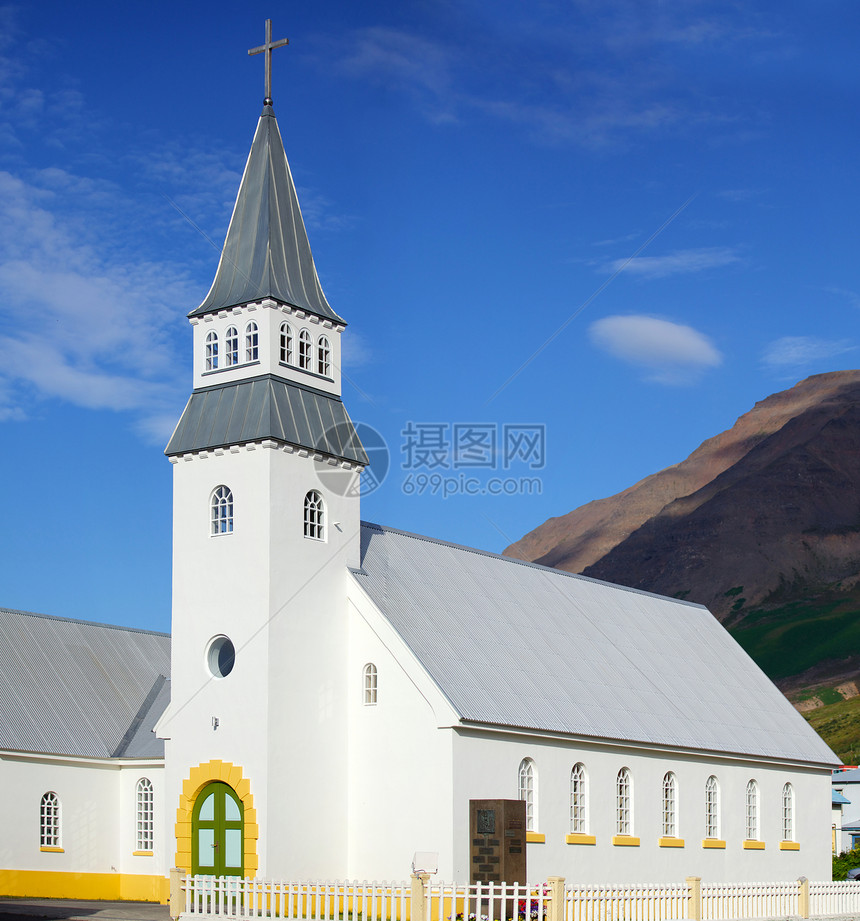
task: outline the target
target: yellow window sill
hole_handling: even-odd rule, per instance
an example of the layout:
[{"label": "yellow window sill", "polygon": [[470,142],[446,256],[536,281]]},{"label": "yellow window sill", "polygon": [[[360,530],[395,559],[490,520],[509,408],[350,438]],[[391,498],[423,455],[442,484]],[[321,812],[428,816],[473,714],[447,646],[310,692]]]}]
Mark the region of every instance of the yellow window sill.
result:
[{"label": "yellow window sill", "polygon": [[40,851],[50,853],[64,853],[64,848],[56,846],[40,846]]},{"label": "yellow window sill", "polygon": [[566,835],[566,844],[585,845],[596,845],[596,836],[582,833],[571,833]]},{"label": "yellow window sill", "polygon": [[153,856],[153,850],[133,850],[133,856]]},{"label": "yellow window sill", "polygon": [[765,842],[757,840],[747,839],[743,841],[743,848],[750,850],[765,850]]},{"label": "yellow window sill", "polygon": [[702,847],[708,849],[725,849],[726,845],[725,840],[710,838],[706,838],[702,840]]},{"label": "yellow window sill", "polygon": [[615,835],[612,839],[612,844],[615,846],[640,846],[640,838],[629,835]]},{"label": "yellow window sill", "polygon": [[545,843],[545,834],[531,831],[527,831],[526,835],[526,839],[527,843]]},{"label": "yellow window sill", "polygon": [[798,842],[790,841],[781,841],[779,847],[780,850],[789,851],[800,851],[800,846]]},{"label": "yellow window sill", "polygon": [[659,847],[668,847],[683,848],[685,845],[685,840],[677,837],[661,837],[659,840]]}]

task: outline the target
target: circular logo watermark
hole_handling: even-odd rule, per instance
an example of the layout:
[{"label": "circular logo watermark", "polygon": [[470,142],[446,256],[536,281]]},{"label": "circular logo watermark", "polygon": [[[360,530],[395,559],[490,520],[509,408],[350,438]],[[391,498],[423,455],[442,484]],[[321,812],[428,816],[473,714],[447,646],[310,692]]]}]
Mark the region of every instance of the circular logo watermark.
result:
[{"label": "circular logo watermark", "polygon": [[343,422],[327,429],[318,441],[317,450],[325,455],[354,456],[361,453],[355,437],[368,457],[368,464],[361,470],[350,471],[343,469],[339,461],[325,459],[315,460],[314,465],[319,480],[330,492],[347,497],[367,496],[382,485],[390,469],[390,453],[387,443],[379,431],[364,422],[353,423]]}]

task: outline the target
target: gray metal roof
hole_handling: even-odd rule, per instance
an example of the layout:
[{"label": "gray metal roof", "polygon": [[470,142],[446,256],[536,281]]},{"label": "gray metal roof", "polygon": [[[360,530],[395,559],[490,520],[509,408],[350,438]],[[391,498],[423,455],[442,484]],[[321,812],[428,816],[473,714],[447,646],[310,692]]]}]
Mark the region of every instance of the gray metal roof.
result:
[{"label": "gray metal roof", "polygon": [[832,776],[832,784],[855,783],[860,783],[860,768],[850,768],[850,769],[834,772]]},{"label": "gray metal roof", "polygon": [[394,627],[464,721],[687,748],[831,764],[838,761],[828,747],[706,608],[363,522],[361,568],[354,577]]},{"label": "gray metal roof", "polygon": [[170,637],[166,634],[0,609],[0,641],[5,654],[0,676],[0,749],[94,757],[163,757],[163,743],[151,731],[167,704],[170,660]]},{"label": "gray metal roof", "polygon": [[319,282],[284,147],[272,107],[265,105],[257,127],[213,284],[202,304],[188,315],[193,317],[269,297],[340,323],[345,323],[330,307]]},{"label": "gray metal roof", "polygon": [[344,405],[339,397],[268,374],[248,380],[218,385],[193,392],[165,451],[167,456],[256,441],[269,438],[353,462],[367,465],[368,459]]}]

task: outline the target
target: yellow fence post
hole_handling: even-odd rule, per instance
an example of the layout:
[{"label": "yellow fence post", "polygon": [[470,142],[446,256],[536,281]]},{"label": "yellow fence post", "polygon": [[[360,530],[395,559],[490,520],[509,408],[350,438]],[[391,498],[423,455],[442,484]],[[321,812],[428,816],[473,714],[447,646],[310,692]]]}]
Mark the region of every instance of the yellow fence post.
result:
[{"label": "yellow fence post", "polygon": [[549,910],[546,921],[565,921],[565,906],[564,902],[565,892],[565,878],[557,876],[550,876],[547,881],[550,895]]},{"label": "yellow fence post", "polygon": [[180,868],[170,868],[169,904],[170,916],[174,920],[179,918],[184,908],[185,901],[183,894],[181,883],[183,872]]},{"label": "yellow fence post", "polygon": [[412,873],[411,878],[410,921],[431,921],[427,916],[427,904],[425,884],[429,877],[429,873]]},{"label": "yellow fence post", "polygon": [[809,880],[805,877],[801,877],[798,881],[799,886],[798,913],[802,919],[807,919],[810,917],[810,897]]},{"label": "yellow fence post", "polygon": [[702,898],[701,877],[695,876],[686,877],[686,884],[688,889],[689,897],[688,917],[689,921],[702,921]]}]

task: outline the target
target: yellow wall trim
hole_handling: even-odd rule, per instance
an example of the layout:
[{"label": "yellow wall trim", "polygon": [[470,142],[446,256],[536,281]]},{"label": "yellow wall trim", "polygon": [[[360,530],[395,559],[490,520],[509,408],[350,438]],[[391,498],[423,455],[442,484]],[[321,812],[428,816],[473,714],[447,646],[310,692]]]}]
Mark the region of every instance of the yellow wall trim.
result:
[{"label": "yellow wall trim", "polygon": [[596,845],[596,837],[593,835],[581,833],[571,833],[566,835],[566,844],[587,845]]},{"label": "yellow wall trim", "polygon": [[40,852],[49,853],[65,853],[64,848],[57,846],[40,846]]},{"label": "yellow wall trim", "polygon": [[779,849],[785,851],[800,851],[800,846],[798,842],[790,841],[781,841],[779,845]]},{"label": "yellow wall trim", "polygon": [[132,852],[132,856],[147,856],[145,857],[153,856],[153,850],[136,850]]},{"label": "yellow wall trim", "polygon": [[259,866],[257,851],[257,841],[259,837],[259,828],[249,781],[243,774],[241,766],[219,760],[213,760],[191,768],[187,779],[183,781],[176,817],[175,829],[176,845],[175,866],[188,873],[192,871],[191,862],[192,847],[191,834],[191,817],[196,797],[202,788],[213,781],[220,781],[229,785],[242,801],[244,817],[244,871],[246,876],[255,876]]},{"label": "yellow wall trim", "polygon": [[745,839],[743,842],[743,848],[747,850],[765,850],[765,842],[757,840]]},{"label": "yellow wall trim", "polygon": [[526,839],[527,843],[545,843],[545,834],[531,831],[526,831]]},{"label": "yellow wall trim", "polygon": [[659,847],[668,847],[683,848],[685,845],[685,840],[677,837],[661,837],[659,840]]},{"label": "yellow wall trim", "polygon": [[726,845],[725,840],[710,838],[706,838],[702,840],[702,848],[719,849],[725,849]]},{"label": "yellow wall trim", "polygon": [[167,904],[169,900],[169,879],[160,876],[110,873],[79,873],[69,872],[8,870],[0,869],[0,892],[3,896],[37,898],[65,898],[95,900],[122,900],[145,901]]},{"label": "yellow wall trim", "polygon": [[640,838],[628,835],[616,835],[612,837],[612,844],[616,846],[640,846]]}]

